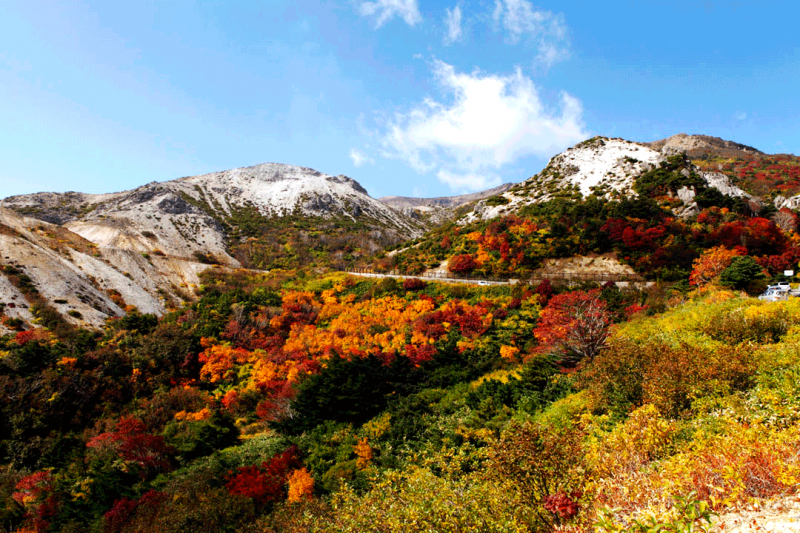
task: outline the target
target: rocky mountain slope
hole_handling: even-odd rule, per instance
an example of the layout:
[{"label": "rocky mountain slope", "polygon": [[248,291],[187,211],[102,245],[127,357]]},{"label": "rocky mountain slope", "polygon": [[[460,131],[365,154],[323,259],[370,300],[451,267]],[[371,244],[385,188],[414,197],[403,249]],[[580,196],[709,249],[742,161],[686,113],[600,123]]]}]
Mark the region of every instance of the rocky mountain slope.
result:
[{"label": "rocky mountain slope", "polygon": [[432,224],[437,224],[455,217],[458,208],[483,199],[503,193],[513,187],[514,183],[507,183],[497,187],[476,193],[446,197],[424,198],[394,196],[380,197],[380,201],[405,214]]},{"label": "rocky mountain slope", "polygon": [[[168,306],[186,298],[199,281],[198,273],[213,264],[236,269],[243,264],[230,252],[256,233],[289,217],[323,220],[337,227],[349,224],[363,232],[386,232],[398,240],[421,235],[421,224],[369,196],[357,182],[345,176],[331,176],[306,168],[272,163],[158,183],[151,183],[130,191],[98,195],[75,193],[42,193],[10,197],[1,201],[0,223],[8,228],[0,245],[1,264],[22,269],[46,300],[67,300],[58,311],[75,310],[87,324],[98,326],[106,317],[125,313],[121,306],[108,299],[107,291],[119,293],[118,301],[138,307],[143,312],[162,314]],[[2,280],[1,303],[21,298]],[[88,294],[93,304],[75,301],[79,291]]]},{"label": "rocky mountain slope", "polygon": [[143,312],[162,314],[168,306],[177,304],[181,291],[177,286],[197,281],[197,272],[207,267],[196,262],[164,257],[145,257],[132,251],[99,246],[64,228],[43,221],[21,216],[9,210],[0,208],[0,310],[3,318],[0,330],[7,332],[9,327],[23,327],[33,322],[35,305],[43,303],[51,306],[73,324],[94,327],[101,326],[108,317],[125,315],[125,307],[132,304]]},{"label": "rocky mountain slope", "polygon": [[764,157],[768,155],[752,147],[716,137],[704,135],[688,135],[684,133],[680,133],[667,138],[643,144],[657,151],[664,153],[686,153],[688,157],[692,159],[709,156],[730,157]]},{"label": "rocky mountain slope", "polygon": [[[478,202],[473,211],[462,218],[460,224],[482,219],[488,219],[512,212],[524,206],[560,197],[586,197],[592,194],[609,198],[636,194],[633,190],[635,177],[656,167],[674,153],[675,143],[663,143],[664,152],[658,151],[647,145],[617,138],[595,137],[579,144],[553,157],[540,173],[498,195]],[[729,196],[751,198],[748,194],[731,183],[728,177],[719,172],[700,172],[696,169],[701,177],[710,186]],[[683,213],[692,213],[694,191],[687,189],[677,192],[686,208]]]},{"label": "rocky mountain slope", "polygon": [[254,209],[263,217],[279,217],[295,214],[308,217],[337,218],[359,221],[393,229],[408,237],[421,233],[418,224],[374,199],[354,180],[345,176],[330,176],[308,168],[269,163],[256,166],[150,184],[122,193],[95,195],[76,193],[43,193],[10,197],[0,202],[2,206],[32,217],[62,225],[99,245],[150,253],[160,251],[169,256],[192,257],[196,252],[211,254],[222,263],[237,267],[236,261],[227,254],[226,228],[237,213],[245,209]]}]

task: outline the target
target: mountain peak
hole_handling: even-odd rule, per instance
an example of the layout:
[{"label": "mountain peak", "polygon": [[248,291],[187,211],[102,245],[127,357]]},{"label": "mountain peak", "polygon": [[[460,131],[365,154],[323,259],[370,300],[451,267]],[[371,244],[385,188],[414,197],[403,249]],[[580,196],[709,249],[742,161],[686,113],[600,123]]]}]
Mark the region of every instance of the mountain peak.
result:
[{"label": "mountain peak", "polygon": [[[552,158],[541,172],[503,193],[500,197],[478,203],[473,211],[461,219],[459,223],[467,223],[480,219],[488,219],[510,213],[524,206],[557,198],[580,198],[594,194],[601,197],[616,198],[623,196],[635,196],[634,184],[637,177],[667,161],[670,155],[686,151],[684,147],[701,147],[708,152],[711,147],[739,151],[755,149],[708,136],[690,136],[680,134],[656,143],[639,143],[619,138],[595,137],[579,143]],[[729,196],[747,196],[740,188],[733,186],[723,174],[702,172],[695,168],[699,175],[710,186]],[[693,193],[685,195],[688,204],[692,204]]]},{"label": "mountain peak", "polygon": [[705,135],[679,133],[664,139],[643,144],[663,153],[677,153],[686,152],[689,157],[699,157],[707,154],[725,157],[740,157],[744,156],[755,157],[762,157],[767,155],[753,147],[711,136]]}]

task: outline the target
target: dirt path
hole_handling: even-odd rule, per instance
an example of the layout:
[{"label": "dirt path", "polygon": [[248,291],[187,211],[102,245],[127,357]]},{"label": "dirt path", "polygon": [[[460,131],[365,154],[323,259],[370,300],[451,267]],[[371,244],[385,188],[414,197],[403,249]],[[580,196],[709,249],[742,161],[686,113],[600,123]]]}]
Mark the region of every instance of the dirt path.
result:
[{"label": "dirt path", "polygon": [[796,532],[800,533],[800,495],[792,495],[751,505],[742,510],[721,515],[714,520],[714,526],[711,531],[718,533],[744,533],[755,532],[770,533],[785,532],[789,533]]}]

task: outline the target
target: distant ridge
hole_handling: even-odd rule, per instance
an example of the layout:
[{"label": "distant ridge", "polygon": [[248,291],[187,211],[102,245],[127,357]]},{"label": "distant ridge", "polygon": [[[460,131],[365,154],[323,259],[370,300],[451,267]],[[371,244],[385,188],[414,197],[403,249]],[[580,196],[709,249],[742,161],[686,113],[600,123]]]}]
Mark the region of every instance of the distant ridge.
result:
[{"label": "distant ridge", "polygon": [[483,191],[462,195],[444,197],[426,198],[422,198],[398,196],[388,196],[379,198],[378,200],[396,209],[414,208],[421,207],[435,207],[452,209],[468,203],[501,194],[513,187],[514,183],[506,183],[497,187]]},{"label": "distant ridge", "polygon": [[684,133],[680,133],[654,142],[641,143],[663,153],[674,153],[685,152],[691,158],[697,158],[706,155],[711,155],[725,157],[748,157],[761,158],[768,155],[753,147],[719,138],[706,135],[688,135]]}]

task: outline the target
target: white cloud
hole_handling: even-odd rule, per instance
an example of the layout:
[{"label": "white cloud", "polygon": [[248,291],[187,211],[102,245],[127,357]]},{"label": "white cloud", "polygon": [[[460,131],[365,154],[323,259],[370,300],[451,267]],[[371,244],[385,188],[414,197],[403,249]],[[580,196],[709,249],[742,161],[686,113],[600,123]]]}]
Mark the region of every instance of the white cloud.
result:
[{"label": "white cloud", "polygon": [[456,5],[452,10],[447,9],[445,18],[446,34],[444,38],[444,44],[449,46],[450,45],[461,40],[463,34],[461,25],[462,17],[460,6]]},{"label": "white cloud", "polygon": [[496,172],[502,167],[528,155],[549,156],[589,136],[583,126],[581,101],[565,93],[561,94],[560,109],[547,109],[540,99],[539,91],[530,78],[523,75],[520,69],[507,76],[486,74],[476,71],[470,74],[457,72],[452,66],[440,61],[434,61],[434,73],[442,90],[449,102],[445,104],[428,97],[407,112],[399,112],[387,123],[382,142],[385,156],[403,160],[419,172],[437,171],[439,179],[455,188],[479,189],[490,183],[499,183]]},{"label": "white cloud", "polygon": [[372,164],[374,163],[374,160],[358,149],[352,148],[349,153],[349,156],[353,163],[355,167],[360,167],[367,163]]},{"label": "white cloud", "polygon": [[506,33],[506,41],[510,44],[516,44],[524,39],[538,48],[537,61],[547,67],[559,61],[569,57],[567,38],[567,27],[562,16],[548,11],[536,11],[528,0],[495,0],[495,7],[492,17],[494,21],[496,31],[503,29]]},{"label": "white cloud", "polygon": [[747,116],[747,113],[742,111],[737,111],[735,114],[735,119],[738,121],[742,121],[746,120]]},{"label": "white cloud", "polygon": [[375,27],[379,28],[388,21],[395,16],[400,16],[408,25],[413,26],[422,21],[416,0],[377,0],[372,2],[361,2],[359,6],[359,13],[365,17],[375,18]]}]

